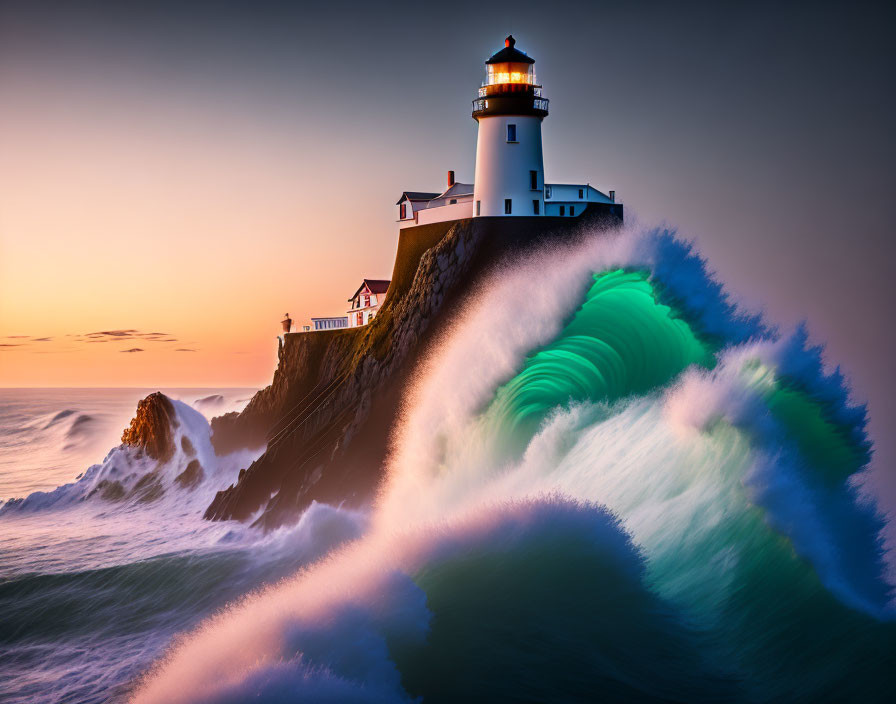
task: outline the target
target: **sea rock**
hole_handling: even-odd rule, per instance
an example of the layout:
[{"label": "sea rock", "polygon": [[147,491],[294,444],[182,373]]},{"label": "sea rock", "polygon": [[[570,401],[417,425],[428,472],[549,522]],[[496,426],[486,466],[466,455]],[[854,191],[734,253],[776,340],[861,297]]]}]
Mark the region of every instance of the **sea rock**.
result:
[{"label": "sea rock", "polygon": [[182,487],[191,489],[196,487],[200,483],[204,477],[204,471],[198,459],[193,459],[188,464],[184,471],[176,477],[174,481]]},{"label": "sea rock", "polygon": [[135,417],[131,421],[130,426],[123,432],[122,441],[126,445],[138,448],[143,451],[150,457],[164,463],[171,459],[175,450],[172,430],[178,426],[173,404],[162,392],[155,392],[143,399],[138,404]]}]

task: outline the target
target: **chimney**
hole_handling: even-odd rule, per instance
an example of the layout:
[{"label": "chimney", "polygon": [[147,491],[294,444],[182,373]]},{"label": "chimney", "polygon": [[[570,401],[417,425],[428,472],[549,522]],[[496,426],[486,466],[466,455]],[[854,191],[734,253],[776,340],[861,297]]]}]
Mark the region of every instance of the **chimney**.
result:
[{"label": "chimney", "polygon": [[610,190],[609,193],[609,197],[612,202],[615,202],[615,190]]},{"label": "chimney", "polygon": [[448,188],[451,188],[455,183],[455,171],[451,170],[448,171],[447,180],[447,184]]}]

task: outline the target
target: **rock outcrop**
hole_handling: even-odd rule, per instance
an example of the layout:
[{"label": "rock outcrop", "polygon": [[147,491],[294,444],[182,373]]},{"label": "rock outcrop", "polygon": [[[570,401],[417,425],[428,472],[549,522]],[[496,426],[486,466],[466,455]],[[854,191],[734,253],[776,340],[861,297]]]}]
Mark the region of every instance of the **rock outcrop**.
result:
[{"label": "rock outcrop", "polygon": [[174,481],[183,488],[189,489],[193,489],[204,479],[205,473],[198,459],[192,459],[187,465],[184,471],[176,477]]},{"label": "rock outcrop", "polygon": [[239,478],[236,484],[218,493],[204,515],[211,520],[233,519],[245,520],[262,510],[256,523],[267,530],[295,519],[312,500],[336,504],[360,505],[369,500],[381,480],[391,432],[415,364],[484,274],[524,249],[581,236],[583,224],[595,227],[616,226],[618,221],[547,218],[479,218],[417,227],[402,231],[392,279],[386,300],[374,320],[363,328],[286,335],[278,354],[278,366],[271,385],[256,394],[241,414],[229,414],[212,420],[213,442],[217,452],[224,453],[240,447],[267,446],[265,451]]},{"label": "rock outcrop", "polygon": [[131,420],[130,426],[123,432],[122,442],[127,445],[141,449],[150,457],[162,463],[166,462],[173,456],[175,449],[172,431],[178,424],[173,406],[170,400],[160,392],[155,392],[138,402],[135,418]]}]

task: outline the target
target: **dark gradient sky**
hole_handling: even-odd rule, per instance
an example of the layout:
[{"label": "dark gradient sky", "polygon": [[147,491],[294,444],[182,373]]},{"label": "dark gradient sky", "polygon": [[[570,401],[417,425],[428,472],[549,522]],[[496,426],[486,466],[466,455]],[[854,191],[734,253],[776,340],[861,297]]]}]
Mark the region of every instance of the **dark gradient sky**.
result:
[{"label": "dark gradient sky", "polygon": [[858,396],[870,400],[875,433],[887,464],[894,456],[890,432],[896,418],[892,278],[896,95],[893,3],[833,2],[785,3],[677,2],[391,3],[157,2],[138,10],[125,3],[0,2],[0,101],[25,121],[30,110],[73,115],[68,139],[78,140],[77,125],[91,118],[125,130],[132,123],[134,139],[153,150],[162,128],[182,138],[187,161],[193,140],[198,161],[209,148],[233,154],[232,170],[243,171],[241,146],[255,144],[254,179],[274,191],[288,161],[297,171],[290,199],[297,214],[317,209],[321,198],[342,197],[355,214],[345,239],[321,226],[276,239],[279,249],[299,258],[312,246],[316,256],[342,258],[346,269],[330,275],[337,296],[362,274],[387,275],[395,241],[392,205],[402,189],[438,190],[449,167],[471,181],[476,133],[469,106],[483,74],[483,62],[511,30],[532,57],[552,108],[543,130],[548,181],[587,181],[603,189],[615,188],[631,216],[648,225],[665,221],[696,242],[732,292],[786,327],[806,317],[814,339],[828,342],[829,357],[851,374]]}]

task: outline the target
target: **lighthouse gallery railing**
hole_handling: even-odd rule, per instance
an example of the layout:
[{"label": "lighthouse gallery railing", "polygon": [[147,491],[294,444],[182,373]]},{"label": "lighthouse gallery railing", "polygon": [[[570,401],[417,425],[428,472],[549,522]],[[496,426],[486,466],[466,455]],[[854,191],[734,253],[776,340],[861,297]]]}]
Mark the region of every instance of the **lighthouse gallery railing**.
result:
[{"label": "lighthouse gallery railing", "polygon": [[[488,99],[480,98],[472,100],[473,106],[473,112],[488,110]],[[532,106],[534,109],[548,111],[549,100],[545,98],[534,98]]]}]

